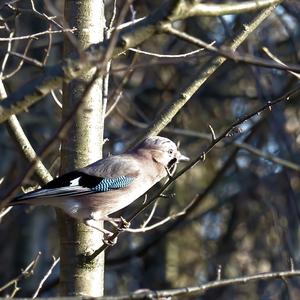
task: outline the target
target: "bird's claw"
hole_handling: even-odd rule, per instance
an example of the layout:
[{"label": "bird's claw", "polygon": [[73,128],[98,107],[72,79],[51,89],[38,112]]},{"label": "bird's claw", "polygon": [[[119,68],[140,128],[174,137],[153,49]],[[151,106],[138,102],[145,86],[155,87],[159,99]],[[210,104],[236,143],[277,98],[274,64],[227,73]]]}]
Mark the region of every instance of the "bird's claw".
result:
[{"label": "bird's claw", "polygon": [[111,224],[111,225],[117,229],[119,230],[117,231],[123,231],[130,227],[130,222],[129,222],[125,219],[122,217],[119,218],[106,220]]},{"label": "bird's claw", "polygon": [[173,198],[177,195],[175,193],[165,194],[162,193],[158,196],[162,198],[171,199]]},{"label": "bird's claw", "polygon": [[119,225],[118,228],[120,231],[123,231],[129,228],[131,223],[126,220],[126,219],[121,216],[120,219]]},{"label": "bird's claw", "polygon": [[105,233],[103,236],[103,243],[109,246],[114,246],[117,242],[117,237],[114,237],[113,239],[113,235],[115,234],[111,233]]}]

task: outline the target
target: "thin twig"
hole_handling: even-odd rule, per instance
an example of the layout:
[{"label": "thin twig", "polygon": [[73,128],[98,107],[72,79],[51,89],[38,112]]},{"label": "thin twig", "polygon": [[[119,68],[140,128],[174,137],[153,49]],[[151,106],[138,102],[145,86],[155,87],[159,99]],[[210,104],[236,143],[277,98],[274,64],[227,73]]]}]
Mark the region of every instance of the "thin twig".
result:
[{"label": "thin twig", "polygon": [[53,98],[55,103],[57,104],[60,109],[62,109],[62,103],[61,102],[57,97],[54,90],[50,90],[52,91],[50,92]]},{"label": "thin twig", "polygon": [[51,23],[49,29],[49,33],[48,37],[49,37],[48,47],[47,47],[45,56],[43,60],[43,65],[46,65],[47,62],[49,57],[52,46],[53,37],[52,32],[52,28]]},{"label": "thin twig", "polygon": [[[5,290],[10,287],[10,286],[15,285],[15,289],[19,289],[17,287],[18,282],[23,278],[26,278],[32,276],[40,258],[41,254],[41,252],[38,252],[38,253],[34,259],[34,260],[29,263],[27,267],[23,270],[21,272],[18,276],[11,280],[7,283],[4,285],[0,287],[0,292],[4,291]],[[14,292],[13,292],[14,294],[16,293]]]},{"label": "thin twig", "polygon": [[13,207],[11,206],[12,207],[7,207],[7,208],[1,211],[0,212],[0,224],[4,216],[8,214]]},{"label": "thin twig", "polygon": [[[183,209],[179,212],[171,215],[158,222],[155,223],[149,226],[145,226],[151,219],[153,215],[153,214],[149,216],[149,217],[143,225],[139,228],[129,228],[125,229],[125,231],[137,233],[144,233],[144,232],[152,230],[165,224],[170,221],[172,221],[174,220],[180,216],[184,215],[189,208],[193,205],[196,200],[198,196],[197,194],[190,203]],[[155,202],[155,205],[157,205],[157,202]]]},{"label": "thin twig", "polygon": [[133,71],[131,67],[134,66],[135,63],[137,58],[137,55],[135,55],[131,62],[130,66],[126,71],[125,75],[124,75],[122,80],[118,87],[114,90],[111,96],[111,101],[113,102],[106,112],[105,117],[109,116],[117,105],[121,98],[123,94],[123,90],[122,89],[127,82],[128,82],[131,77],[133,73]]},{"label": "thin twig", "polygon": [[[7,63],[9,57],[9,53],[7,52],[11,51],[12,43],[13,42],[9,41],[7,47],[7,51],[3,59],[3,61],[1,67],[0,77],[2,77],[4,72],[5,67]],[[12,37],[14,34],[13,30],[8,37]]]},{"label": "thin twig", "polygon": [[54,19],[57,17],[55,16],[49,16],[44,13],[40,13],[35,7],[34,1],[32,0],[30,0],[33,12],[43,18],[44,18],[50,22],[51,22],[55,25],[60,28],[63,28],[61,24],[57,23]]},{"label": "thin twig", "polygon": [[[145,136],[149,136],[156,135],[165,127],[171,122],[174,117],[211,76],[227,59],[223,56],[219,55],[210,60],[200,71],[201,73],[196,75],[192,82],[188,87],[181,91],[178,98],[174,101],[167,107],[161,112],[160,117],[153,122],[149,127],[145,133],[135,142],[140,142]],[[250,22],[246,25],[244,25],[245,30],[242,31],[233,38],[228,45],[229,49],[233,52],[247,39],[251,32],[257,29],[260,24],[274,11],[276,5],[272,5],[261,12]],[[178,32],[168,23],[164,24],[166,25],[162,25],[162,30],[171,30],[168,32]],[[182,34],[187,35],[186,33],[181,32]],[[212,45],[207,48],[213,47]],[[177,36],[180,36],[179,32]]]},{"label": "thin twig", "polygon": [[285,70],[295,70],[299,71],[299,66],[295,65],[294,66],[277,62],[279,61],[272,61],[256,57],[252,55],[246,54],[240,54],[232,51],[231,47],[226,47],[226,46],[219,48],[213,46],[213,43],[207,43],[200,39],[186,33],[175,28],[171,24],[167,23],[161,28],[164,32],[175,36],[183,40],[205,49],[220,56],[224,57],[231,60],[235,62],[250,64],[259,66],[263,67],[280,69]]},{"label": "thin twig", "polygon": [[[130,222],[135,218],[142,212],[150,205],[154,202],[156,198],[160,196],[163,191],[169,186],[178,178],[194,166],[200,161],[204,161],[207,154],[221,141],[233,130],[239,125],[240,125],[254,116],[279,103],[285,101],[289,100],[293,97],[296,97],[300,93],[300,89],[299,87],[281,97],[269,102],[258,109],[248,114],[234,122],[234,123],[220,134],[216,139],[206,146],[203,152],[201,153],[185,167],[176,174],[160,189],[152,196],[150,200],[138,209],[132,214],[128,220]],[[88,261],[92,260],[103,251],[109,247],[109,244],[104,244],[90,256],[85,258]],[[112,241],[120,234],[123,228],[121,228],[116,230],[111,237]]]},{"label": "thin twig", "polygon": [[[258,149],[246,143],[233,140],[225,143],[220,143],[215,146],[223,147],[231,144],[238,148],[243,149],[247,151],[252,154],[265,159],[282,166],[289,169],[293,170],[300,173],[300,165],[296,163],[273,155],[264,151]],[[161,131],[165,132],[180,135],[199,138],[211,141],[216,138],[215,132],[214,134],[209,134],[196,131],[178,128],[172,128],[166,127]],[[135,120],[117,108],[118,114],[126,121],[130,124],[139,128],[145,129],[149,126],[148,124]]]},{"label": "thin twig", "polygon": [[[146,55],[161,58],[180,58],[185,57],[192,56],[199,53],[200,52],[204,50],[204,48],[199,49],[189,52],[181,54],[175,54],[171,55],[161,54],[145,51],[138,49],[132,48],[127,49],[131,51],[137,53]],[[214,43],[213,41],[212,45]]]},{"label": "thin twig", "polygon": [[[24,59],[22,58],[17,66],[14,70],[9,73],[3,76],[1,71],[0,80],[4,80],[9,78],[16,74],[21,68],[22,67],[24,63]],[[24,51],[23,56],[26,57],[27,53],[29,50],[31,44],[33,40],[29,40],[27,43],[27,44]],[[7,53],[8,56],[10,53],[10,48]]]},{"label": "thin twig", "polygon": [[[91,79],[87,84],[82,94],[81,101],[78,101],[53,136],[46,144],[40,152],[39,158],[43,158],[50,150],[55,145],[57,141],[63,138],[68,131],[71,125],[72,120],[75,115],[82,107],[85,98],[88,94],[93,86],[95,81],[105,73],[105,67],[108,62],[112,57],[113,51],[117,42],[118,31],[115,31],[110,39],[110,43],[105,54],[102,58],[101,63],[99,60],[96,71]],[[38,161],[38,159],[33,159],[21,178],[11,189],[5,196],[5,198],[1,201],[0,205],[0,209],[6,206],[13,197],[17,192],[23,181],[31,175],[35,169],[36,164]],[[130,5],[130,1],[127,1],[123,7],[119,18],[119,22],[124,19],[129,5]]]},{"label": "thin twig", "polygon": [[[284,66],[288,66],[284,63],[277,57],[273,54],[271,52],[267,47],[263,47],[262,50],[272,59],[278,63]],[[288,70],[289,73],[293,75],[298,79],[300,79],[300,74],[292,71]]]},{"label": "thin twig", "polygon": [[[19,148],[29,162],[33,164],[33,168],[35,172],[38,176],[40,182],[46,183],[52,179],[51,175],[38,156],[35,151],[28,139],[25,133],[16,116],[12,115],[7,121],[7,125],[9,129],[9,132],[19,147]],[[0,79],[0,99],[6,98],[7,94],[5,88],[2,81]]]},{"label": "thin twig", "polygon": [[42,68],[44,66],[43,63],[42,63],[36,59],[32,58],[29,57],[23,54],[21,54],[17,52],[12,51],[8,51],[7,53],[14,56],[21,58],[22,60],[32,64],[38,67]]},{"label": "thin twig", "polygon": [[232,285],[245,284],[251,282],[259,281],[263,280],[282,279],[282,278],[286,279],[292,277],[296,277],[300,276],[300,270],[293,271],[273,272],[240,277],[229,279],[217,280],[195,286],[179,288],[173,288],[175,289],[157,291],[145,290],[139,293],[134,293],[131,295],[120,297],[114,298],[120,300],[133,299],[131,298],[138,299],[163,299],[161,298],[168,299],[175,297],[184,297],[199,296],[205,294],[209,290],[215,289],[221,287]]},{"label": "thin twig", "polygon": [[20,40],[29,39],[36,39],[36,38],[44,35],[55,34],[70,32],[72,33],[76,31],[77,30],[76,28],[72,28],[72,29],[52,30],[48,30],[41,32],[36,33],[28,35],[21,36],[15,37],[10,37],[6,38],[0,37],[0,42],[7,42]]},{"label": "thin twig", "polygon": [[[106,42],[91,45],[77,58],[68,58],[61,64],[57,64],[45,70],[43,74],[39,76],[33,81],[23,86],[24,92],[12,93],[4,102],[0,107],[0,122],[6,121],[10,114],[14,114],[19,113],[49,93],[51,89],[57,88],[64,80],[68,82],[76,78],[85,71],[94,67],[95,63],[99,61],[108,45],[107,40]],[[120,39],[127,42],[120,42],[113,52],[113,57],[116,57],[131,47],[136,47],[159,31],[163,30],[162,26],[165,26],[170,13],[174,18],[174,5],[185,1],[170,1],[166,1],[162,7],[148,16],[148,17],[125,26],[120,33]],[[250,24],[245,26],[245,30],[238,36],[234,40],[230,46],[232,49],[238,47],[257,26],[270,15],[273,10],[282,0],[267,1],[271,6],[262,11]],[[207,78],[197,79],[198,85],[188,91],[183,92],[183,94],[188,93],[189,99],[191,92],[193,95],[193,90],[197,90],[199,86],[226,60],[221,58],[215,59],[207,70]],[[300,71],[299,66],[291,66],[285,67],[272,61],[269,63],[265,63],[262,65],[274,68],[287,69],[294,71]],[[179,99],[183,102],[188,101],[188,99]],[[118,25],[115,27],[119,29]]]},{"label": "thin twig", "polygon": [[[109,87],[110,71],[112,62],[113,61],[109,60],[106,66],[106,73],[103,79],[103,94],[102,98],[103,100],[101,117],[100,124],[104,124],[105,117],[107,116],[106,110],[107,110],[108,97],[109,91]],[[111,36],[113,25],[115,21],[117,10],[117,2],[118,1],[114,0],[113,7],[113,11],[112,16],[107,29],[105,32],[105,40],[109,40]]]},{"label": "thin twig", "polygon": [[32,299],[35,299],[38,295],[45,282],[52,273],[52,272],[54,268],[58,263],[60,260],[60,258],[57,258],[53,257],[53,262],[47,273],[45,275],[40,282],[37,289],[36,290],[33,296],[32,295]]},{"label": "thin twig", "polygon": [[146,227],[151,220],[152,218],[153,217],[158,205],[158,201],[155,201],[151,211],[148,217],[143,223],[141,226],[141,228],[146,228]]}]

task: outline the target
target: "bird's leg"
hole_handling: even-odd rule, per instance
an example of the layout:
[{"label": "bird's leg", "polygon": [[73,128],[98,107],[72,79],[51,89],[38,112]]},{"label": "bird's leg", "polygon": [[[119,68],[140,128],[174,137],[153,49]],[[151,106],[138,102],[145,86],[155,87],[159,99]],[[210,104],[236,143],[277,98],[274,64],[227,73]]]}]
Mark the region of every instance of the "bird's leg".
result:
[{"label": "bird's leg", "polygon": [[106,244],[111,245],[109,246],[115,245],[117,241],[117,237],[113,239],[110,238],[113,236],[113,233],[101,227],[98,221],[94,219],[85,219],[84,222],[84,224],[99,231],[103,233],[103,242]]},{"label": "bird's leg", "polygon": [[130,227],[130,222],[126,221],[123,217],[118,218],[114,218],[106,217],[101,219],[108,222],[114,227],[121,231],[123,231]]},{"label": "bird's leg", "polygon": [[121,230],[125,230],[129,228],[130,226],[130,222],[129,222],[121,216],[120,218],[119,229]]},{"label": "bird's leg", "polygon": [[102,217],[101,220],[105,221],[111,224],[113,227],[118,228],[120,220],[120,218],[103,217]]}]

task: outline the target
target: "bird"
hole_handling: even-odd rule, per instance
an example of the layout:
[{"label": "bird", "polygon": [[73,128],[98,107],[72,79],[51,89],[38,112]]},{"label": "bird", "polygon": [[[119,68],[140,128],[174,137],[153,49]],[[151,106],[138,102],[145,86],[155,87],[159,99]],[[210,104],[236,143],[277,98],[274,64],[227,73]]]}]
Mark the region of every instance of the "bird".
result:
[{"label": "bird", "polygon": [[153,136],[145,139],[139,144],[132,149],[122,154],[108,156],[82,168],[64,174],[52,180],[42,187],[34,191],[19,195],[10,201],[9,206],[13,206],[25,204],[36,206],[43,205],[51,206],[62,209],[65,213],[91,227],[100,231],[107,236],[111,236],[111,232],[101,227],[99,221],[108,221],[115,225],[114,220],[109,215],[122,209],[130,204],[148,191],[153,186],[163,178],[168,176],[177,163],[183,161],[189,161],[188,157],[180,153],[175,143],[166,137],[157,136]]}]

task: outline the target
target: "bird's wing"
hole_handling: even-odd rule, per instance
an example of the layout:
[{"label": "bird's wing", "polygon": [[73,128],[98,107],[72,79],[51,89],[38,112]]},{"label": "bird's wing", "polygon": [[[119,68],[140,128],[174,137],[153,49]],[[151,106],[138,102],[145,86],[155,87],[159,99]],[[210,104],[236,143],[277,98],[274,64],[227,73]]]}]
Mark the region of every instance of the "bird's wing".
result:
[{"label": "bird's wing", "polygon": [[12,200],[11,204],[16,204],[20,201],[30,200],[36,198],[53,198],[71,196],[77,196],[86,194],[99,193],[124,188],[130,185],[138,175],[140,170],[135,159],[128,155],[120,155],[118,156],[112,156],[96,162],[86,167],[63,175],[54,179],[38,190],[21,195]]},{"label": "bird's wing", "polygon": [[89,175],[94,176],[105,178],[112,178],[116,177],[123,176],[137,177],[140,172],[140,164],[137,159],[133,155],[127,154],[122,154],[120,155],[110,156],[104,159],[97,161],[90,165],[79,170],[84,173]]}]

